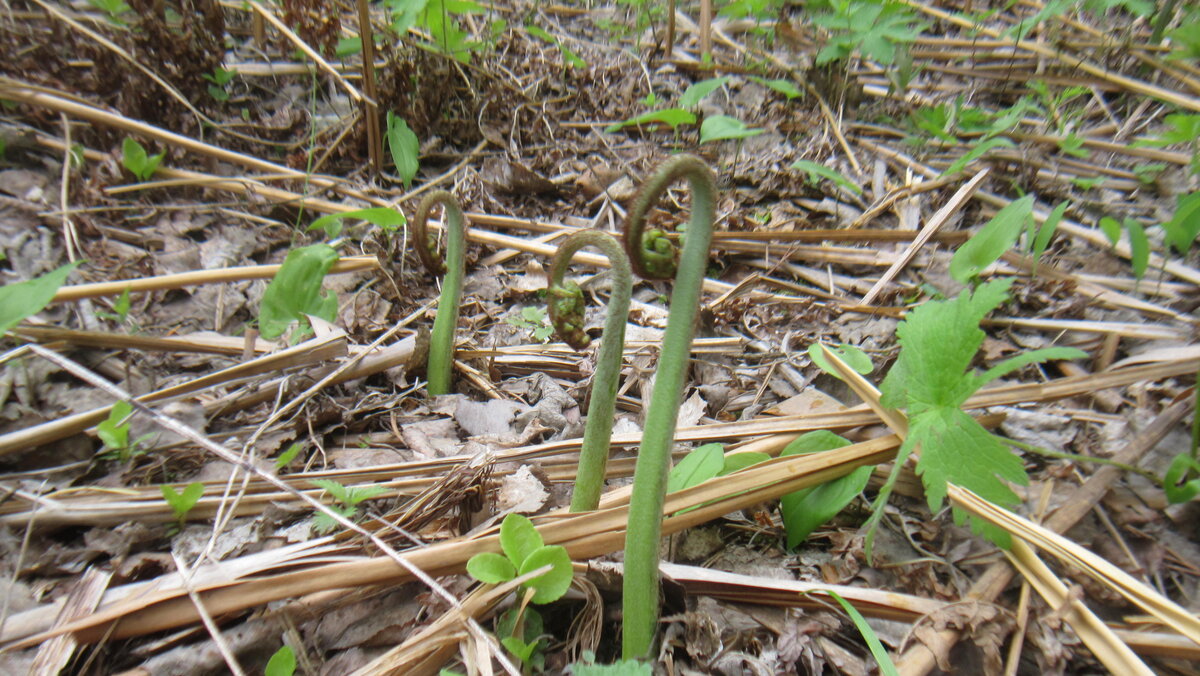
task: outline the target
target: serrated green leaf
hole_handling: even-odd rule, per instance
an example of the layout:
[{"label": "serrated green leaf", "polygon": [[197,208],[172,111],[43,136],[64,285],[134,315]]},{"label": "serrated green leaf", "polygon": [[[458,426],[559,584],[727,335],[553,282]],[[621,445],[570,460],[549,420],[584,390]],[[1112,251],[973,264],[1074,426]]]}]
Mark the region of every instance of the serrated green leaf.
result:
[{"label": "serrated green leaf", "polygon": [[[855,371],[860,374],[865,375],[873,372],[874,366],[869,356],[856,346],[844,343],[836,347],[826,346],[826,348],[832,352]],[[819,344],[814,343],[809,346],[807,352],[810,358],[816,366],[826,373],[842,380],[841,376],[827,360]]]},{"label": "serrated green leaf", "polygon": [[499,584],[514,579],[517,573],[515,567],[505,556],[492,552],[483,552],[473,556],[468,560],[466,568],[468,574],[475,579],[485,584]]},{"label": "serrated green leaf", "polygon": [[346,487],[336,481],[327,479],[311,479],[310,483],[324,490],[328,493],[337,501],[345,505],[349,505],[349,495]]},{"label": "serrated green leaf", "polygon": [[396,116],[392,111],[387,112],[387,130],[386,134],[391,155],[398,174],[408,189],[419,168],[419,141],[415,133],[408,126],[405,120]]},{"label": "serrated green leaf", "polygon": [[722,140],[742,139],[761,134],[764,130],[747,127],[743,122],[735,118],[722,115],[714,115],[705,119],[701,126],[700,133],[700,143]]},{"label": "serrated green leaf", "polygon": [[719,475],[725,464],[723,446],[718,443],[711,443],[697,447],[672,467],[668,475],[667,492],[675,492],[704,482]]},{"label": "serrated green leaf", "polygon": [[[292,324],[301,321],[306,313],[332,320],[336,314],[336,297],[321,293],[322,279],[338,258],[337,251],[325,244],[316,244],[290,251],[279,271],[264,292],[260,306],[259,321],[260,334],[264,339],[272,340],[284,334]],[[330,299],[333,300],[334,313],[329,313]]]},{"label": "serrated green leaf", "polygon": [[47,306],[61,287],[69,275],[81,262],[77,261],[63,266],[33,279],[0,287],[0,334],[7,332],[25,319],[39,312]]},{"label": "serrated green leaf", "polygon": [[964,169],[969,164],[984,155],[989,151],[998,147],[1015,147],[1014,143],[1006,138],[1000,137],[995,137],[983,140],[974,146],[966,153],[961,157],[950,165],[942,174],[948,176]]},{"label": "serrated green leaf", "polygon": [[808,160],[797,160],[790,167],[806,172],[810,184],[816,185],[821,177],[830,180],[835,184],[856,194],[862,195],[862,187],[838,171]]},{"label": "serrated green leaf", "polygon": [[385,486],[373,485],[367,486],[353,487],[346,489],[346,499],[344,502],[349,506],[355,506],[362,502],[386,493],[388,489]]},{"label": "serrated green leaf", "polygon": [[1200,139],[1200,115],[1177,113],[1165,116],[1164,122],[1171,128],[1158,137],[1138,140],[1133,144],[1135,147],[1144,146],[1160,147],[1177,144],[1190,143]]},{"label": "serrated green leaf", "polygon": [[1010,451],[974,419],[958,407],[936,407],[909,418],[909,436],[905,443],[919,449],[920,455],[916,470],[925,487],[927,503],[934,513],[940,509],[947,492],[947,484],[951,482],[968,489],[988,500],[1003,506],[1012,506],[1019,503],[1019,498],[1003,480],[1023,485],[1029,484],[1021,459]]},{"label": "serrated green leaf", "polygon": [[679,108],[688,109],[696,108],[703,99],[722,86],[731,79],[728,75],[704,80],[694,83],[687,88],[680,98],[678,104]]},{"label": "serrated green leaf", "polygon": [[668,124],[673,130],[682,124],[692,124],[696,122],[696,116],[689,111],[679,108],[670,108],[651,111],[615,124],[604,129],[605,133],[613,133],[627,126],[635,126],[644,124],[657,123]]},{"label": "serrated green leaf", "polygon": [[533,552],[541,548],[544,544],[541,536],[528,518],[519,514],[509,513],[503,520],[500,531],[500,540],[502,549],[513,565],[520,569],[528,556]]},{"label": "serrated green leaf", "polygon": [[985,268],[993,263],[1012,247],[1032,217],[1033,195],[1026,195],[1004,207],[973,236],[964,243],[954,255],[951,261],[949,270],[952,277],[961,283],[965,284],[976,278]]}]

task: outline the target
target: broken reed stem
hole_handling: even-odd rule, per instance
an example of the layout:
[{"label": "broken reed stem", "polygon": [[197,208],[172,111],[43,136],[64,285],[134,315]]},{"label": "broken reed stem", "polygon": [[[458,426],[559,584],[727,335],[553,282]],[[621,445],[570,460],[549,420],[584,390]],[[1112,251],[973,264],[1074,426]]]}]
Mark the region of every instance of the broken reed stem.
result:
[{"label": "broken reed stem", "polygon": [[584,331],[584,302],[582,290],[573,282],[564,282],[563,276],[575,253],[582,247],[591,246],[598,248],[609,258],[613,273],[613,291],[608,303],[602,342],[592,383],[587,418],[570,510],[576,512],[593,510],[597,508],[605,477],[621,368],[625,329],[631,300],[632,276],[629,259],[615,238],[600,231],[582,231],[573,234],[563,242],[552,262],[549,274],[548,299],[551,321],[559,335],[576,350],[586,347],[591,340]]},{"label": "broken reed stem", "polygon": [[[461,293],[464,275],[465,235],[464,215],[455,197],[448,192],[439,190],[427,195],[420,204],[413,222],[414,246],[426,269],[435,274],[445,273],[429,347],[427,392],[433,396],[450,393],[455,331],[460,309]],[[439,204],[444,207],[447,233],[447,262],[443,262],[434,249],[435,244],[428,235],[427,223],[431,210]]]},{"label": "broken reed stem", "polygon": [[707,265],[715,214],[715,176],[702,159],[689,155],[678,155],[666,161],[646,184],[633,203],[626,222],[625,243],[635,269],[647,267],[643,255],[649,243],[655,270],[663,269],[664,239],[653,233],[644,232],[647,213],[673,181],[686,178],[692,191],[691,217],[677,269],[668,320],[636,466],[625,545],[626,574],[623,583],[623,654],[625,659],[644,658],[650,651],[659,615],[659,541],[661,537],[665,488],[682,388],[684,384]]}]

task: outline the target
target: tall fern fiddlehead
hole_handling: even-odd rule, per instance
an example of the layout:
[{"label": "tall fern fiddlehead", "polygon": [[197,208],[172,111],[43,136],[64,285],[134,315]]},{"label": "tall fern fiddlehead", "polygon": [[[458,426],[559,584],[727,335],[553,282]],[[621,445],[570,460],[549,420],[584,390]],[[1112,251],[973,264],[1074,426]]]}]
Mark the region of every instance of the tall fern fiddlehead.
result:
[{"label": "tall fern fiddlehead", "polygon": [[612,293],[608,303],[601,345],[593,378],[588,411],[571,508],[573,512],[593,510],[597,508],[605,476],[621,367],[625,330],[631,297],[632,279],[629,259],[615,238],[600,231],[581,231],[571,235],[561,244],[551,264],[549,275],[548,298],[550,320],[561,338],[575,349],[583,349],[591,341],[584,331],[584,300],[582,291],[576,283],[563,280],[566,269],[575,253],[583,247],[592,246],[601,250],[610,260],[613,280]]},{"label": "tall fern fiddlehead", "polygon": [[[715,216],[715,177],[706,164],[697,157],[682,154],[666,161],[644,184],[629,210],[625,230],[625,244],[635,270],[658,277],[677,267],[668,320],[636,466],[625,547],[625,573],[623,585],[623,652],[625,659],[644,658],[651,647],[659,611],[658,572],[663,503],[681,391],[685,380],[707,264]],[[672,182],[686,178],[692,193],[691,214],[682,251],[675,266],[675,255],[661,231],[645,231],[646,214]]]},{"label": "tall fern fiddlehead", "polygon": [[[418,256],[426,268],[434,275],[445,273],[438,302],[428,355],[427,392],[431,395],[449,394],[450,388],[454,348],[455,330],[459,314],[464,273],[465,237],[464,215],[455,197],[447,191],[434,191],[422,199],[413,222],[413,232]],[[437,204],[444,206],[447,236],[446,264],[437,253],[435,240],[428,232],[427,223],[430,213]]]}]

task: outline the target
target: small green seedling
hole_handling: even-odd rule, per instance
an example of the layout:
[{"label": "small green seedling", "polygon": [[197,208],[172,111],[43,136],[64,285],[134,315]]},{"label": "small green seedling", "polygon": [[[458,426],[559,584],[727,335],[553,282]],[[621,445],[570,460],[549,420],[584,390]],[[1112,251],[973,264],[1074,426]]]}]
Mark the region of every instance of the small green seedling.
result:
[{"label": "small green seedling", "polygon": [[147,181],[154,174],[165,155],[165,151],[152,156],[147,155],[145,148],[137,141],[131,137],[125,137],[123,145],[122,165],[134,175],[141,182]]},{"label": "small green seedling", "polygon": [[[387,492],[387,488],[382,486],[345,487],[337,481],[324,479],[311,479],[311,483],[325,490],[339,504],[329,505],[330,509],[346,519],[352,519],[356,516],[358,504]],[[326,533],[335,529],[339,524],[330,516],[323,512],[318,512],[315,517],[313,523],[315,530],[319,533]]]},{"label": "small green seedling", "polygon": [[[867,539],[869,553],[875,528],[883,514],[883,507],[908,456],[920,448],[920,458],[916,468],[925,487],[928,505],[935,514],[941,507],[951,481],[998,505],[1013,506],[1020,501],[1005,481],[1024,485],[1029,482],[1022,461],[960,407],[981,386],[1027,365],[1047,361],[1086,357],[1086,353],[1073,348],[1055,347],[1031,351],[1004,361],[979,375],[970,367],[986,335],[978,326],[982,318],[1006,300],[1012,278],[991,281],[948,301],[929,301],[911,310],[896,330],[902,352],[881,385],[883,407],[907,410],[909,430],[889,477],[874,504]],[[972,526],[1003,547],[1009,543],[1009,533],[972,518]],[[965,515],[955,508],[955,520],[961,524]]]},{"label": "small green seedling", "polygon": [[1200,190],[1189,194],[1177,197],[1177,206],[1171,220],[1162,225],[1166,233],[1166,238],[1169,244],[1181,254],[1187,253],[1200,233]]},{"label": "small green seedling", "polygon": [[299,453],[302,449],[302,445],[299,443],[293,443],[282,453],[275,459],[275,467],[277,471],[281,470],[289,464]]},{"label": "small green seedling", "polygon": [[953,278],[963,284],[977,283],[979,276],[986,268],[997,260],[1016,243],[1020,235],[1030,227],[1033,219],[1032,210],[1034,199],[1032,195],[1026,195],[1003,208],[973,236],[956,251],[951,261],[949,271]]},{"label": "small green seedling", "polygon": [[[427,362],[428,381],[426,389],[430,396],[450,394],[455,350],[455,332],[460,312],[465,270],[465,256],[466,226],[465,217],[456,198],[447,191],[437,190],[428,194],[420,203],[413,221],[414,248],[425,268],[432,274],[444,274],[441,293],[437,302],[437,312],[431,334]],[[443,207],[447,237],[446,255],[444,259],[437,252],[435,238],[428,232],[427,223],[432,211],[439,205]]]},{"label": "small green seedling", "polygon": [[492,552],[484,552],[473,556],[467,563],[467,572],[478,581],[489,584],[500,584],[548,565],[552,569],[528,582],[522,587],[534,590],[532,603],[545,604],[558,600],[567,591],[573,577],[571,560],[564,547],[557,545],[545,545],[541,535],[526,516],[509,513],[503,521],[500,530],[500,542],[503,555]]},{"label": "small green seedling", "polygon": [[127,24],[120,16],[133,9],[123,0],[88,0],[89,4],[98,9],[106,13],[110,23],[119,26],[123,26]]},{"label": "small green seedling", "polygon": [[717,443],[712,443],[699,446],[682,458],[668,473],[667,489],[668,493],[686,489],[718,476],[722,473],[725,465],[725,457],[722,444]]},{"label": "small green seedling", "polygon": [[0,287],[0,336],[13,328],[25,319],[39,312],[47,306],[54,297],[69,275],[80,263],[75,261],[33,279]]},{"label": "small green seedling", "polygon": [[280,269],[263,293],[259,314],[259,332],[265,340],[273,340],[283,335],[294,325],[299,323],[301,327],[294,337],[298,338],[311,331],[305,315],[311,315],[330,321],[336,319],[338,302],[335,294],[322,290],[323,278],[338,259],[338,253],[327,244],[315,244],[290,251]]},{"label": "small green seedling", "polygon": [[549,318],[544,308],[537,306],[527,306],[522,308],[519,314],[506,318],[505,322],[514,327],[529,330],[534,339],[543,343],[547,342],[554,332],[554,328],[550,323]]},{"label": "small green seedling", "polygon": [[542,648],[542,637],[546,636],[543,617],[532,607],[515,607],[507,610],[499,616],[496,622],[496,633],[501,637],[501,644],[521,662],[526,668],[536,673],[544,672],[545,658]]},{"label": "small green seedling", "polygon": [[823,0],[811,4],[813,23],[829,31],[831,35],[829,41],[816,57],[816,65],[847,59],[856,49],[865,57],[889,66],[897,61],[898,52],[907,49],[907,45],[915,40],[928,24],[919,21],[910,8],[900,3],[875,0]]},{"label": "small green seedling", "polygon": [[1163,479],[1163,489],[1170,503],[1177,504],[1191,500],[1200,494],[1200,396],[1195,396],[1191,434],[1191,441],[1189,451],[1181,453],[1174,458]]},{"label": "small green seedling", "polygon": [[401,212],[395,209],[384,207],[376,207],[357,210],[341,213],[325,215],[315,220],[305,231],[310,231],[319,229],[324,231],[329,239],[335,239],[341,234],[343,227],[342,220],[347,219],[360,219],[375,225],[389,235],[393,234],[406,225],[408,221]]},{"label": "small green seedling", "polygon": [[97,424],[97,435],[101,440],[108,451],[100,457],[115,458],[123,462],[142,454],[141,446],[155,435],[152,431],[140,436],[131,442],[129,438],[130,432],[129,420],[132,415],[133,407],[129,402],[122,400],[113,404],[107,419]]},{"label": "small green seedling", "polygon": [[225,102],[229,100],[230,96],[226,87],[233,79],[237,73],[219,66],[210,74],[202,74],[203,78],[211,83],[207,88],[210,95],[216,100],[220,102]]},{"label": "small green seedling", "polygon": [[297,666],[297,662],[295,654],[292,648],[288,645],[284,645],[273,654],[267,664],[264,672],[264,676],[293,676]]},{"label": "small green seedling", "polygon": [[558,47],[563,56],[564,62],[572,68],[581,69],[586,68],[588,64],[581,58],[564,44],[561,40],[539,27],[533,24],[527,24],[526,29],[529,34],[542,40]]},{"label": "small green seedling", "polygon": [[836,185],[857,195],[861,195],[863,190],[861,186],[851,180],[842,173],[814,162],[806,160],[798,160],[792,164],[791,168],[806,172],[808,184],[816,186],[822,179],[828,179]]},{"label": "small green seedling", "polygon": [[[814,530],[834,517],[865,489],[875,466],[864,466],[856,469],[849,474],[817,486],[799,490],[781,497],[780,511],[787,536],[787,547],[791,550],[806,539]],[[820,430],[804,434],[791,442],[781,451],[780,456],[802,455],[836,449],[850,445],[850,441],[829,431]]]},{"label": "small green seedling", "polygon": [[386,119],[387,128],[386,135],[390,152],[397,172],[407,189],[418,172],[419,166],[419,141],[415,133],[408,126],[405,120],[396,116],[389,110]]},{"label": "small green seedling", "polygon": [[688,110],[693,110],[697,108],[702,100],[720,88],[732,78],[728,76],[708,79],[690,85],[680,97],[679,102],[679,107]]},{"label": "small green seedling", "polygon": [[1130,264],[1136,278],[1140,280],[1144,275],[1148,267],[1149,259],[1149,240],[1141,223],[1131,218],[1126,218],[1120,223],[1114,218],[1105,216],[1097,223],[1100,229],[1114,246],[1119,242],[1122,230],[1127,233],[1130,249]]},{"label": "small green seedling", "polygon": [[990,151],[996,148],[1002,147],[1007,148],[1015,147],[1015,145],[1011,140],[1001,137],[996,137],[983,140],[971,146],[969,150],[951,164],[942,174],[948,176],[952,175],[962,170],[973,161],[982,157]]},{"label": "small green seedling", "polygon": [[130,287],[127,287],[112,305],[112,312],[99,310],[95,312],[97,316],[106,319],[122,324],[126,323],[131,307]]},{"label": "small green seedling", "polygon": [[783,79],[772,79],[770,80],[752,75],[749,79],[757,83],[767,87],[778,93],[783,94],[788,101],[803,96],[803,92],[794,85],[791,80]]},{"label": "small green seedling", "polygon": [[175,515],[179,528],[182,529],[188,513],[197,503],[204,493],[204,484],[200,482],[194,482],[187,485],[182,492],[177,492],[173,487],[164,484],[160,487],[164,499],[171,507]]},{"label": "small green seedling", "polygon": [[668,125],[674,130],[683,124],[694,124],[697,119],[695,114],[682,108],[664,108],[666,109],[653,110],[617,123],[612,124],[605,128],[605,133],[614,133],[625,127],[659,123]]},{"label": "small green seedling", "polygon": [[[858,347],[845,343],[835,347],[827,346],[825,347],[858,373],[862,375],[870,374],[873,370],[874,366],[869,356]],[[819,344],[815,343],[809,346],[807,353],[814,364],[823,371],[841,380],[843,378],[827,360]]]},{"label": "small green seedling", "polygon": [[714,115],[706,118],[700,127],[700,142],[703,143],[722,140],[742,140],[763,133],[763,129],[750,128],[742,121],[732,117],[721,115]]},{"label": "small green seedling", "polygon": [[842,607],[865,640],[872,655],[879,667],[881,676],[899,676],[899,671],[892,661],[889,655],[871,626],[857,609],[844,598],[832,590],[826,590],[818,592],[809,592],[809,594],[825,594],[831,597]]}]

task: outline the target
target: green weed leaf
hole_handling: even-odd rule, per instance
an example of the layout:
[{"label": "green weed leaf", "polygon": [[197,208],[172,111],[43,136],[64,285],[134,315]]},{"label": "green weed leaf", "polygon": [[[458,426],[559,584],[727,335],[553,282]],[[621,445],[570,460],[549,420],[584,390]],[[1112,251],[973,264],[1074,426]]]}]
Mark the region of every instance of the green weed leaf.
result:
[{"label": "green weed leaf", "polygon": [[1161,147],[1171,145],[1189,143],[1200,140],[1200,115],[1177,113],[1165,116],[1164,120],[1170,129],[1157,138],[1142,139],[1132,144],[1136,146],[1148,146]]},{"label": "green weed leaf", "polygon": [[675,492],[704,482],[719,475],[724,467],[725,461],[722,444],[716,443],[711,443],[697,447],[682,459],[678,464],[671,468],[668,475],[667,492]]},{"label": "green weed leaf", "polygon": [[[1032,256],[1035,260],[1039,259],[1046,249],[1059,223],[1062,219],[1066,209],[1070,206],[1070,202],[1065,201],[1058,204],[1046,218],[1033,239],[1031,249]],[[1031,226],[1034,221],[1030,220]]]},{"label": "green weed leaf", "polygon": [[695,109],[703,99],[721,87],[732,78],[728,76],[714,78],[708,79],[690,85],[681,96],[678,104],[680,108],[687,109]]},{"label": "green weed leaf", "polygon": [[[858,347],[845,343],[836,347],[826,346],[826,348],[832,352],[855,371],[863,376],[873,372],[874,366],[869,356]],[[807,353],[814,364],[823,371],[839,379],[843,378],[827,360],[819,344],[815,343],[809,346]]]},{"label": "green weed leaf", "polygon": [[337,481],[326,479],[313,479],[309,482],[323,489],[333,497],[337,502],[349,505],[349,494],[344,486]]},{"label": "green weed leaf", "polygon": [[899,676],[898,670],[891,660],[889,655],[870,625],[858,610],[840,595],[831,590],[825,590],[821,593],[827,594],[837,602],[849,616],[853,623],[865,640],[872,655],[879,667],[881,676]]},{"label": "green weed leaf", "polygon": [[1013,246],[1024,229],[1032,218],[1033,196],[1029,195],[1012,202],[1001,210],[957,251],[952,258],[949,271],[952,277],[964,285],[977,278],[980,273]]},{"label": "green weed leaf", "polygon": [[768,454],[757,452],[734,452],[724,457],[724,464],[718,476],[722,476],[730,474],[771,459]]},{"label": "green weed leaf", "polygon": [[338,258],[337,251],[325,244],[315,244],[290,251],[279,271],[264,292],[260,306],[259,321],[260,334],[264,339],[272,340],[282,335],[295,323],[304,321],[304,315],[309,314],[331,321],[335,318],[337,309],[336,296],[328,292],[322,292],[322,279]]},{"label": "green weed leaf", "polygon": [[634,659],[619,661],[610,665],[595,664],[595,655],[590,651],[584,651],[582,661],[577,661],[570,666],[570,672],[576,676],[652,676],[653,672],[651,665]]},{"label": "green weed leaf", "polygon": [[513,579],[516,575],[516,568],[507,557],[491,552],[483,552],[470,557],[466,567],[468,574],[478,581],[489,584],[499,584]]},{"label": "green weed leaf", "polygon": [[810,184],[815,185],[823,178],[830,180],[840,187],[859,195],[862,195],[862,187],[838,171],[808,160],[798,160],[792,164],[791,168],[807,172],[807,179]]},{"label": "green weed leaf", "polygon": [[506,515],[501,525],[500,534],[501,549],[517,569],[522,569],[525,561],[531,553],[541,548],[544,544],[542,537],[530,520],[526,517],[519,514],[511,513]]},{"label": "green weed leaf", "polygon": [[275,466],[276,470],[280,470],[289,464],[299,453],[302,449],[302,445],[299,443],[293,443],[282,453],[275,459]]},{"label": "green weed leaf", "polygon": [[129,428],[128,419],[133,409],[129,402],[122,400],[114,403],[106,420],[100,422],[97,426],[97,435],[104,444],[106,448],[120,452],[129,448]]},{"label": "green weed leaf", "polygon": [[538,604],[546,604],[557,600],[565,594],[570,585],[573,575],[571,560],[565,548],[558,545],[542,546],[530,553],[519,567],[519,574],[524,575],[547,565],[552,566],[551,570],[531,580],[526,585],[536,590],[531,602]]},{"label": "green weed leaf", "polygon": [[784,79],[775,79],[769,80],[755,76],[750,76],[751,80],[769,88],[785,96],[789,100],[803,96],[803,92],[794,85],[790,80]]},{"label": "green weed leaf", "polygon": [[386,134],[391,155],[398,174],[408,189],[419,168],[419,142],[417,136],[408,126],[405,120],[396,116],[389,110],[387,116],[387,130]]},{"label": "green weed leaf", "polygon": [[290,646],[284,645],[273,654],[267,664],[264,672],[264,676],[293,676],[296,670],[297,662],[295,654]]},{"label": "green weed leaf", "polygon": [[1166,230],[1166,237],[1171,246],[1182,254],[1186,253],[1190,248],[1200,232],[1200,191],[1177,197],[1177,206],[1171,220],[1161,226]]},{"label": "green weed leaf", "polygon": [[123,150],[122,165],[141,181],[145,182],[154,174],[165,155],[165,152],[149,157],[144,147],[137,141],[131,137],[126,137],[123,142]]},{"label": "green weed leaf", "polygon": [[607,133],[613,133],[627,126],[637,126],[645,124],[657,123],[668,124],[673,130],[682,124],[692,124],[696,122],[696,115],[681,108],[670,108],[651,111],[609,126],[603,130]]},{"label": "green weed leaf", "polygon": [[1098,226],[1102,232],[1110,242],[1114,246],[1120,241],[1121,225],[1116,219],[1107,216],[1100,219]]},{"label": "green weed leaf", "polygon": [[975,145],[966,153],[961,157],[950,165],[943,173],[943,175],[951,175],[963,169],[969,164],[984,155],[991,150],[998,147],[1014,147],[1015,144],[1007,138],[999,137],[995,137],[986,139]]},{"label": "green weed leaf", "polygon": [[194,482],[187,485],[182,492],[177,492],[173,487],[164,484],[160,488],[164,499],[171,507],[177,520],[182,523],[188,513],[195,505],[203,495],[204,487],[203,483]]},{"label": "green weed leaf", "polygon": [[1124,223],[1129,235],[1129,241],[1131,254],[1130,259],[1132,270],[1137,279],[1142,279],[1148,266],[1149,256],[1149,242],[1143,226],[1136,220],[1127,218]]},{"label": "green weed leaf", "polygon": [[523,663],[529,662],[539,642],[538,639],[528,643],[514,636],[509,636],[501,639],[501,644],[511,653]]},{"label": "green weed leaf", "polygon": [[[863,491],[873,471],[873,466],[863,466],[847,475],[817,486],[793,492],[781,498],[780,511],[787,535],[787,547],[791,549],[801,543],[818,527],[830,520]],[[851,445],[849,440],[827,431],[818,431],[804,434],[791,442],[780,453],[780,457],[826,451]]]},{"label": "green weed leaf", "polygon": [[714,115],[705,119],[701,126],[700,133],[700,143],[713,141],[735,139],[745,139],[763,133],[762,129],[749,128],[741,121],[735,118],[721,115]]},{"label": "green weed leaf", "polygon": [[1171,463],[1163,478],[1163,489],[1170,503],[1177,504],[1189,501],[1200,494],[1200,477],[1194,478],[1182,484],[1179,482],[1194,472],[1200,475],[1200,463],[1185,452],[1177,455]]},{"label": "green weed leaf", "polygon": [[25,319],[39,312],[46,307],[61,287],[72,270],[79,266],[80,262],[75,262],[63,266],[33,279],[0,287],[0,334],[7,332]]},{"label": "green weed leaf", "polygon": [[385,207],[376,207],[323,216],[315,220],[306,230],[322,229],[330,239],[336,238],[342,231],[342,219],[361,219],[379,227],[390,235],[408,223],[405,217],[399,210]]}]

